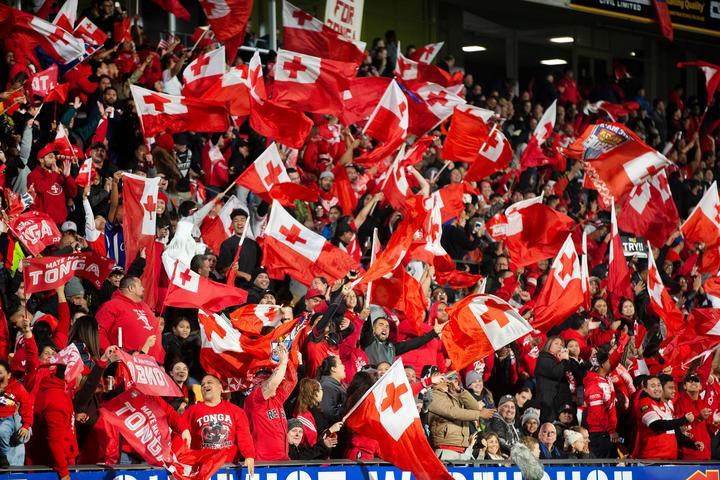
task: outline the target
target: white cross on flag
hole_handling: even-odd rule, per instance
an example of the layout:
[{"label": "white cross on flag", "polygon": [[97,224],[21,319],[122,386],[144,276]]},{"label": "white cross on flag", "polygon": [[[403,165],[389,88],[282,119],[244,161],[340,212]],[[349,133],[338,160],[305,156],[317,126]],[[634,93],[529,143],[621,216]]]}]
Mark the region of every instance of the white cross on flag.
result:
[{"label": "white cross on flag", "polygon": [[465,181],[478,181],[491,175],[496,172],[505,168],[509,165],[512,160],[513,154],[512,146],[503,133],[500,128],[493,128],[480,150],[475,161],[471,165],[465,177]]},{"label": "white cross on flag", "polygon": [[553,262],[545,283],[537,298],[534,309],[535,313],[532,325],[535,329],[545,332],[564,321],[584,304],[584,295],[581,276],[581,264],[572,239],[572,235],[569,235]]},{"label": "white cross on flag", "polygon": [[201,365],[207,372],[217,376],[223,380],[237,376],[248,361],[248,357],[243,351],[241,344],[242,335],[230,323],[224,316],[199,309],[198,316],[201,343],[200,358]]},{"label": "white cross on flag", "polygon": [[241,307],[229,314],[229,317],[234,327],[242,333],[253,335],[259,335],[263,327],[276,327],[282,322],[282,316],[280,311],[281,307],[277,305],[257,304],[249,304]]},{"label": "white cross on flag", "polygon": [[713,182],[693,211],[681,227],[684,238],[689,244],[704,243],[706,248],[699,271],[717,274],[720,267],[720,201],[718,194],[717,182]]},{"label": "white cross on flag", "polygon": [[358,41],[353,41],[337,33],[318,19],[288,2],[283,0],[283,44],[286,49],[291,51],[313,55],[326,59],[352,63],[358,65],[363,62],[366,43]]},{"label": "white cross on flag", "polygon": [[165,305],[183,308],[203,308],[208,311],[213,312],[219,311],[228,307],[241,305],[247,302],[247,291],[238,288],[213,281],[200,275],[178,260],[172,260],[168,255],[163,255],[163,262],[166,273],[170,279],[170,283],[165,300]]},{"label": "white cross on flag", "polygon": [[447,87],[454,83],[452,77],[449,73],[434,65],[420,63],[405,57],[402,53],[398,52],[398,56],[395,68],[395,77],[405,85],[414,90],[419,85],[426,82],[431,82],[439,85],[443,87]]},{"label": "white cross on flag", "polygon": [[398,359],[349,412],[344,419],[345,425],[357,434],[374,439],[378,442],[382,459],[392,463],[399,469],[412,472],[417,480],[452,480],[451,476],[432,450],[425,435],[419,416],[412,391],[405,374],[402,360]]},{"label": "white cross on flag", "polygon": [[429,44],[422,47],[416,50],[409,55],[409,59],[420,63],[427,64],[431,64],[433,60],[444,44],[444,42],[439,42],[437,43]]},{"label": "white cross on flag", "polygon": [[220,132],[225,131],[229,128],[228,112],[225,104],[181,96],[175,96],[153,91],[132,84],[131,90],[137,113],[146,136],[153,136],[161,132],[178,133],[187,131],[202,132]]},{"label": "white cross on flag", "polygon": [[273,86],[273,100],[281,105],[309,112],[339,115],[343,112],[343,92],[349,90],[350,82],[355,75],[357,68],[355,64],[322,58],[280,49],[278,53],[275,65],[275,80]]},{"label": "white cross on flag", "polygon": [[73,31],[74,26],[77,18],[77,14],[78,0],[65,0],[65,1],[53,21],[54,24],[69,32]]},{"label": "white cross on flag", "polygon": [[648,243],[648,262],[647,287],[650,300],[649,305],[651,310],[663,320],[667,329],[666,338],[671,338],[682,331],[684,326],[683,315],[665,288],[654,260],[652,246]]},{"label": "white cross on flag", "polygon": [[492,295],[477,294],[468,296],[446,310],[451,321],[443,328],[442,341],[452,362],[453,368],[459,371],[476,360],[481,360],[501,348],[532,331],[533,329],[524,318],[505,301]]},{"label": "white cross on flag", "polygon": [[219,48],[202,54],[188,65],[183,72],[183,95],[194,97],[201,97],[206,90],[222,77],[225,72],[225,46]]},{"label": "white cross on flag", "polygon": [[313,277],[324,276],[331,282],[344,277],[349,270],[357,270],[358,266],[350,256],[329,242],[323,237],[301,224],[285,210],[279,202],[274,201],[271,208],[271,212],[263,236],[263,262],[271,278],[282,278],[287,273],[292,278],[305,285],[310,285]]},{"label": "white cross on flag", "polygon": [[145,249],[146,261],[146,267],[141,278],[145,291],[145,301],[150,305],[154,305],[155,296],[157,284],[154,273],[155,257],[154,250],[155,246],[156,224],[157,215],[156,211],[160,177],[148,178],[128,173],[124,173],[122,178],[123,182],[123,205],[124,211],[123,224],[126,258],[126,270],[136,258],[141,250]]},{"label": "white cross on flag", "polygon": [[679,215],[674,201],[671,196],[665,168],[655,175],[649,178],[638,185],[634,186],[625,199],[617,219],[619,228],[623,231],[635,234],[649,240],[651,244],[658,248],[662,247],[679,222]]},{"label": "white cross on flag", "polygon": [[409,124],[408,109],[408,103],[407,98],[394,79],[387,88],[380,101],[371,115],[365,127],[364,132],[382,142],[389,142],[398,138],[403,139],[405,138]]},{"label": "white cross on flag", "polygon": [[434,83],[426,82],[422,82],[414,89],[413,93],[423,101],[419,102],[415,99],[409,97],[408,104],[410,109],[409,124],[409,133],[420,136],[433,129],[452,115],[456,106],[467,104],[464,99],[456,95],[446,88]]}]

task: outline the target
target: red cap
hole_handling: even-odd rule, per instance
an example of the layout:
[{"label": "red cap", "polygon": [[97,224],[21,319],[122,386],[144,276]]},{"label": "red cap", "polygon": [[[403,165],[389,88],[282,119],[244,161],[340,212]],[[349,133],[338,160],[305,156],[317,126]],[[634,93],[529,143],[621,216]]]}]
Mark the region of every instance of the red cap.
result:
[{"label": "red cap", "polygon": [[39,151],[37,156],[38,160],[40,160],[49,154],[53,152],[57,154],[60,153],[60,148],[53,142],[51,142],[44,147]]},{"label": "red cap", "polygon": [[305,296],[306,299],[309,299],[319,297],[324,299],[324,295],[319,289],[315,288],[310,288],[307,292]]},{"label": "red cap", "polygon": [[163,192],[159,192],[158,195],[158,200],[160,200],[164,201],[167,206],[168,202],[169,204],[167,195]]}]

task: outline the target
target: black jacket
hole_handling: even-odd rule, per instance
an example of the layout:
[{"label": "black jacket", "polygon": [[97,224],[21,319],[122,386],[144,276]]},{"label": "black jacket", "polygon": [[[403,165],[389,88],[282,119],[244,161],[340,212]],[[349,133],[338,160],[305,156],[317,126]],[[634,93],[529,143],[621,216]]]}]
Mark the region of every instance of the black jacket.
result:
[{"label": "black jacket", "polygon": [[541,414],[540,423],[553,422],[556,418],[562,405],[570,402],[572,398],[569,387],[564,374],[569,367],[568,361],[559,361],[555,356],[548,352],[542,351],[539,355],[535,370],[536,386],[536,392],[541,409]]}]

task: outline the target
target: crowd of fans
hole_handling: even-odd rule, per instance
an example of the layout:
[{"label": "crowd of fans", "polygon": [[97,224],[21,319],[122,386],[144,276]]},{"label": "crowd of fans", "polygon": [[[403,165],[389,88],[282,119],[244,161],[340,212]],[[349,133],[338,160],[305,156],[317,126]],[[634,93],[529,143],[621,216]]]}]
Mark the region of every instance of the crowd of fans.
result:
[{"label": "crowd of fans", "polygon": [[[23,87],[33,66],[6,40],[0,79],[4,86],[2,112],[19,102],[19,110],[0,116],[0,157],[3,187],[20,195],[29,192],[35,197],[32,208],[48,213],[63,231],[61,241],[44,253],[57,255],[90,248],[118,262],[100,290],[78,277],[55,291],[25,295],[21,270],[13,262],[10,232],[0,235],[0,251],[9,253],[0,269],[0,293],[9,332],[5,347],[11,357],[0,360],[0,466],[47,463],[67,478],[69,463],[138,463],[142,461],[126,444],[117,445],[99,412],[102,405],[122,391],[109,325],[124,325],[126,333],[137,329],[136,308],[157,321],[154,335],[125,335],[124,350],[155,354],[185,396],[165,399],[176,415],[170,415],[172,429],[196,448],[227,448],[227,461],[271,461],[330,458],[371,459],[378,456],[378,443],[343,428],[342,417],[397,358],[401,357],[430,443],[441,460],[507,459],[510,447],[521,441],[543,458],[610,458],[620,456],[667,460],[720,458],[718,444],[720,356],[715,355],[709,372],[691,372],[678,382],[662,356],[663,325],[647,310],[646,259],[630,258],[634,294],[613,311],[605,295],[610,215],[598,208],[597,192],[584,188],[581,164],[568,159],[562,172],[549,167],[526,169],[516,180],[504,170],[475,184],[480,194],[466,196],[464,213],[443,225],[442,245],[460,267],[485,278],[485,291],[505,298],[532,323],[532,302],[544,283],[550,260],[516,269],[502,242],[493,241],[482,224],[513,202],[543,194],[546,203],[571,216],[589,234],[592,310],[575,314],[546,334],[532,333],[459,371],[453,371],[439,339],[448,316],[445,308],[471,292],[425,282],[429,305],[423,335],[416,336],[399,313],[371,305],[346,283],[319,278],[300,296],[288,278],[271,279],[263,267],[262,245],[254,240],[269,206],[246,189],[234,189],[244,206],[232,212],[233,235],[216,251],[208,250],[192,259],[192,270],[218,282],[234,271],[237,286],[248,291],[248,302],[283,305],[283,320],[304,317],[309,329],[298,370],[288,364],[288,351],[281,344],[274,353],[276,367],[256,374],[256,388],[227,394],[218,378],[203,372],[197,311],[146,304],[140,278],[146,265],[143,251],[125,272],[121,195],[123,171],[161,179],[157,213],[157,243],[165,245],[172,239],[179,220],[191,218],[201,204],[196,191],[200,181],[210,193],[224,190],[263,151],[268,143],[244,122],[211,136],[189,132],[159,136],[148,150],[129,92],[132,83],[178,95],[181,71],[191,58],[189,50],[174,39],[156,49],[140,26],[133,26],[132,40],[108,45],[64,76],[71,85],[70,102],[41,108],[33,97],[11,98],[11,93]],[[699,126],[702,105],[676,88],[667,98],[648,100],[642,87],[605,78],[586,88],[579,88],[570,69],[541,77],[517,95],[512,81],[505,90],[483,90],[468,72],[463,78],[467,102],[494,111],[515,151],[512,170],[545,108],[558,99],[554,141],[567,146],[590,124],[605,118],[585,110],[590,101],[638,101],[639,108],[618,119],[674,163],[667,176],[680,217],[685,219],[716,176],[716,131],[713,110]],[[349,162],[345,168],[359,199],[355,211],[343,211],[334,192],[332,169],[349,149],[353,157],[374,147],[355,125],[341,125],[336,117],[326,116],[299,151],[280,147],[291,181],[320,187],[319,202],[297,202],[291,213],[305,225],[366,262],[374,228],[385,245],[403,215],[385,204],[374,171]],[[676,231],[656,255],[664,283],[683,312],[709,304],[699,275],[683,261],[694,252]],[[434,130],[435,142],[415,169],[434,189],[462,182],[468,166],[444,161],[444,127]],[[85,367],[79,389],[72,398],[65,393],[62,368],[36,386],[37,368],[70,343],[78,347]],[[99,176],[84,190],[75,185],[80,163],[43,148],[63,124],[72,143],[91,158]],[[386,39],[374,40],[359,75],[393,75],[398,42],[390,31]],[[113,25],[123,17],[110,0],[96,0],[84,14],[112,37]],[[209,142],[219,145],[225,160],[226,176],[208,176]],[[449,54],[438,63],[455,74],[459,69]],[[105,138],[93,136],[101,118],[109,123]],[[247,227],[253,228],[235,262],[238,241]],[[209,414],[223,414],[221,423],[208,423]],[[639,362],[647,365],[650,374],[636,374]],[[214,46],[203,42],[193,55]],[[162,271],[156,281],[168,282]]]}]

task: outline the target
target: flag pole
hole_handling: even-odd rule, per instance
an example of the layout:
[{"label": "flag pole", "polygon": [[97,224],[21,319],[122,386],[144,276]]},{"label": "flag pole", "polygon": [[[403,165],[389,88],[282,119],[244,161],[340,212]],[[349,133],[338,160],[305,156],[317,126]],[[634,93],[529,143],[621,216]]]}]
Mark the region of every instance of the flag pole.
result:
[{"label": "flag pole", "polygon": [[208,25],[195,43],[191,49],[188,55],[189,56],[191,56],[194,51],[205,36],[210,29]]},{"label": "flag pole", "polygon": [[[373,231],[370,260],[368,267],[374,262],[377,254],[378,234],[378,229],[376,226]],[[364,307],[369,308],[370,303],[372,286],[373,282],[372,281],[368,283],[366,294]]]}]

